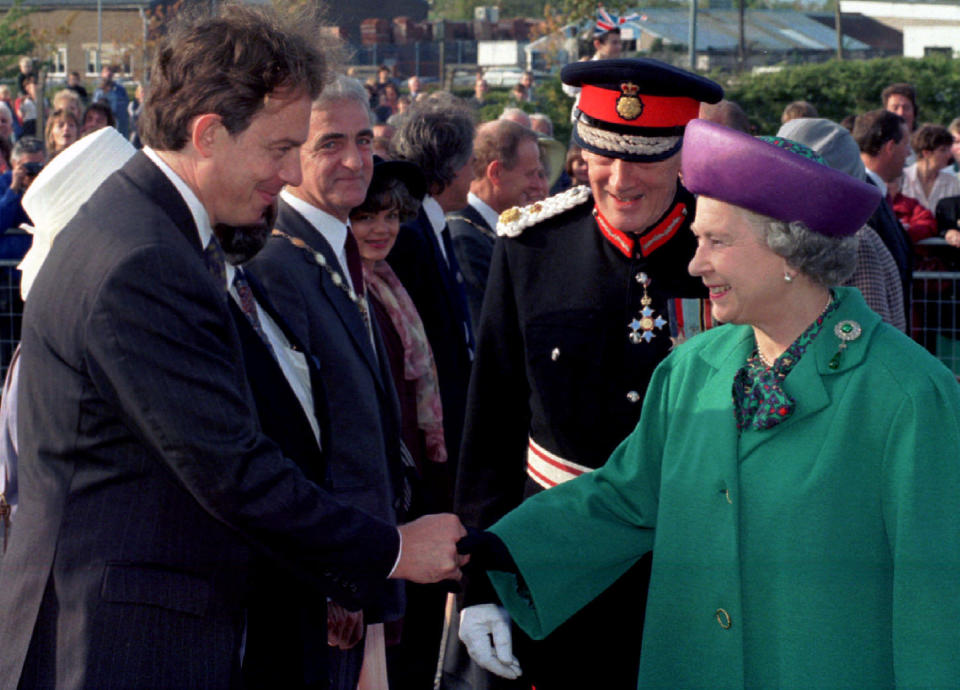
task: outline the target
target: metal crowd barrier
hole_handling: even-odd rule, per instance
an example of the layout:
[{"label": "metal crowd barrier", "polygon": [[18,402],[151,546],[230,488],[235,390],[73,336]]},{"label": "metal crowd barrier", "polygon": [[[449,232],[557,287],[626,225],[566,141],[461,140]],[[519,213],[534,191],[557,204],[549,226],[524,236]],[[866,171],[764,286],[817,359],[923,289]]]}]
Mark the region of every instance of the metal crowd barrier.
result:
[{"label": "metal crowd barrier", "polygon": [[20,273],[16,267],[19,263],[20,259],[0,259],[0,385],[4,379],[14,350],[20,339],[20,332],[23,303],[20,297]]}]

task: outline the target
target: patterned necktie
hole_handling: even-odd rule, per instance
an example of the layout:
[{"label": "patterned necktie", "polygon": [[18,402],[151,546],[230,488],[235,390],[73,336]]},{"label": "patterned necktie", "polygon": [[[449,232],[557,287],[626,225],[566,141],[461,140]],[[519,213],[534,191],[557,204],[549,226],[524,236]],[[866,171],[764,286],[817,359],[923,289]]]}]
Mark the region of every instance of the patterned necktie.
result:
[{"label": "patterned necktie", "polygon": [[[237,268],[232,282],[239,298],[241,309],[256,332],[276,360],[276,354],[260,323],[255,301],[252,291],[241,269]],[[219,242],[212,236],[203,253],[208,270],[221,286],[226,287],[226,258]],[[233,298],[228,295],[228,300]]]},{"label": "patterned necktie", "polygon": [[241,268],[237,267],[235,273],[233,281],[233,286],[237,293],[242,311],[273,357],[276,358],[276,354],[267,336],[262,328],[253,293]]}]

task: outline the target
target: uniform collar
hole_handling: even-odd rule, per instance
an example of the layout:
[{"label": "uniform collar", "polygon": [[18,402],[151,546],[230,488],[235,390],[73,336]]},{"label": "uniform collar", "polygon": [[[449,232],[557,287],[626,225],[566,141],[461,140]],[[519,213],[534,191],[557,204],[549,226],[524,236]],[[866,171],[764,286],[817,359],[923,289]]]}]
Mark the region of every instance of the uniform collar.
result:
[{"label": "uniform collar", "polygon": [[671,239],[683,225],[685,219],[690,212],[687,201],[682,198],[675,197],[672,205],[669,209],[653,226],[641,233],[626,233],[616,228],[603,216],[596,205],[593,212],[600,232],[618,251],[628,258],[632,258],[637,250],[644,257],[648,256]]}]

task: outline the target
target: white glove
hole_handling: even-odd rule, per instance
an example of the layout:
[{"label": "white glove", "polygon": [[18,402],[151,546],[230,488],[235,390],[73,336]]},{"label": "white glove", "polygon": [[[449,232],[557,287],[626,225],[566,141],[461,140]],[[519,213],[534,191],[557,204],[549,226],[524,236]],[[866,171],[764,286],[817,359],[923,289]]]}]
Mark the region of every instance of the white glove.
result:
[{"label": "white glove", "polygon": [[505,609],[494,604],[482,604],[467,607],[460,612],[459,637],[465,645],[470,656],[479,666],[497,675],[511,680],[519,677],[522,673],[519,663],[512,651],[512,641],[509,615]]}]

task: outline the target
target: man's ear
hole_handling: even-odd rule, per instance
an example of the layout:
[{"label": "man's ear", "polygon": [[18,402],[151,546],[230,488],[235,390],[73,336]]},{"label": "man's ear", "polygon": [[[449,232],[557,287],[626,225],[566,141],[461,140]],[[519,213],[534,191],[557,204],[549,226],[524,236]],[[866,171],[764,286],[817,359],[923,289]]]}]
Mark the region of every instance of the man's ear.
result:
[{"label": "man's ear", "polygon": [[219,137],[227,133],[220,116],[213,113],[205,113],[194,118],[192,123],[191,142],[194,148],[204,157],[211,156]]},{"label": "man's ear", "polygon": [[500,185],[501,174],[503,169],[502,164],[498,159],[495,159],[487,165],[485,172],[488,179],[496,185]]}]

